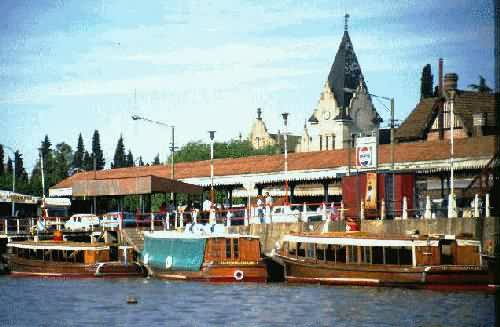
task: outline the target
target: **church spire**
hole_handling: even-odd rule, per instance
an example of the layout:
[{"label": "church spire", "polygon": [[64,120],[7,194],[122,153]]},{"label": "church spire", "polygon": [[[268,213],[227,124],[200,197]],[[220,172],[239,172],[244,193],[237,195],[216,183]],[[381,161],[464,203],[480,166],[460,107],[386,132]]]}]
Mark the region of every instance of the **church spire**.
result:
[{"label": "church spire", "polygon": [[350,16],[347,12],[344,17],[345,21],[344,28],[345,32],[348,32],[348,20]]}]

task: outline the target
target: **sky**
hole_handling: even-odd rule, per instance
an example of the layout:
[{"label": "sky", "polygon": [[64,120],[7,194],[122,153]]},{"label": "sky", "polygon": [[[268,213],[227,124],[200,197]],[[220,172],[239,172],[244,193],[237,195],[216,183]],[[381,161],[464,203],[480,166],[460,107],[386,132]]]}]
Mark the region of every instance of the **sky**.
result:
[{"label": "sky", "polygon": [[[126,149],[150,163],[158,152],[162,161],[167,158],[171,132],[169,128],[131,119],[134,114],[175,126],[176,146],[197,140],[208,141],[208,130],[216,130],[215,141],[224,141],[248,135],[258,107],[262,107],[264,120],[271,133],[282,128],[281,112],[289,112],[289,131],[297,135],[302,132],[304,123],[316,106],[343,34],[345,13],[349,13],[349,33],[369,90],[373,94],[395,98],[396,119],[404,120],[420,99],[420,73],[425,64],[431,64],[436,83],[438,57],[444,58],[444,71],[459,74],[459,88],[465,89],[481,75],[493,87],[494,49],[493,1],[485,0],[329,1],[242,1],[228,0],[206,1],[125,1],[2,0],[0,6],[0,142],[21,151],[28,173],[33,168],[41,140],[47,133],[53,145],[64,141],[76,149],[77,137],[81,132],[89,151],[94,130],[99,130],[107,168],[112,159],[117,140],[123,134]],[[389,112],[381,102],[373,102],[387,125]]]}]

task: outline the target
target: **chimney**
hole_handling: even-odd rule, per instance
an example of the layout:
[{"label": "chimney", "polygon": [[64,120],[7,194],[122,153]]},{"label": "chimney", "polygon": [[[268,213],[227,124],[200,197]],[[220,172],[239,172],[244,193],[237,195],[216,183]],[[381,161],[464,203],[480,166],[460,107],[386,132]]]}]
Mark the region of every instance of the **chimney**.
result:
[{"label": "chimney", "polygon": [[458,75],[455,73],[446,73],[444,77],[444,88],[443,90],[445,94],[446,95],[448,91],[456,90],[457,88]]},{"label": "chimney", "polygon": [[474,113],[473,116],[473,136],[483,136],[483,131],[484,127],[486,124],[486,118],[484,113]]},{"label": "chimney", "polygon": [[438,92],[437,96],[440,97],[444,96],[443,91],[443,59],[441,58],[439,58],[438,65]]}]

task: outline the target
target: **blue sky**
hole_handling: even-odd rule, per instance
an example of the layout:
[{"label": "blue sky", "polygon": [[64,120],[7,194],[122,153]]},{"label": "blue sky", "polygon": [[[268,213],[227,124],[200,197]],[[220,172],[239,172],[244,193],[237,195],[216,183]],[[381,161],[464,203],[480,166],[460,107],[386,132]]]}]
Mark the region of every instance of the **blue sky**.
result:
[{"label": "blue sky", "polygon": [[[40,1],[5,0],[0,3],[0,128],[0,142],[19,149],[24,154],[26,167],[31,170],[36,159],[36,149],[46,133],[54,144],[65,141],[75,148],[78,134],[82,133],[88,149],[94,128],[99,130],[105,156],[109,166],[119,134],[123,134],[127,149],[150,162],[158,151],[162,160],[166,159],[170,130],[131,119],[132,113],[176,125],[176,142],[182,145],[191,140],[208,140],[208,130],[216,130],[216,140],[221,141],[248,135],[258,107],[262,107],[264,120],[272,132],[281,128],[280,112],[290,112],[290,130],[298,134],[316,105],[343,33],[343,16],[347,11],[350,15],[349,32],[370,92],[395,98],[397,119],[404,119],[419,100],[420,76],[423,65],[430,63],[437,79],[437,59],[443,56],[445,72],[458,72],[460,88],[477,82],[479,73],[493,86],[493,5],[491,0],[419,1],[225,1]],[[376,108],[387,122],[388,111],[375,100]]]}]

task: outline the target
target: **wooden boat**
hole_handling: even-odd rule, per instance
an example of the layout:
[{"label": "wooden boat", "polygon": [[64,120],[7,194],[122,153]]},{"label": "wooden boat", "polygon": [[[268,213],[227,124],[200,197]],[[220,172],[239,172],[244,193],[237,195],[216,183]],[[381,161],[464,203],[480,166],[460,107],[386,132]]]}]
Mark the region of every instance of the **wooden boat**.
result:
[{"label": "wooden boat", "polygon": [[[21,276],[64,277],[138,277],[145,276],[145,268],[133,261],[133,249],[126,246],[119,246],[102,243],[91,243],[50,240],[52,241],[25,241],[8,243],[9,252],[8,257],[10,274]],[[121,251],[122,257],[118,258]]]},{"label": "wooden boat", "polygon": [[281,249],[274,255],[274,259],[283,265],[287,282],[351,285],[398,286],[441,288],[448,286],[455,288],[486,288],[488,284],[488,269],[482,263],[480,241],[450,235],[442,236],[377,236],[359,232],[345,233],[310,234],[306,233],[286,235],[283,239]]},{"label": "wooden boat", "polygon": [[144,264],[148,267],[153,276],[164,279],[208,281],[213,282],[267,282],[267,270],[261,256],[259,237],[245,235],[218,233],[200,234],[190,233],[168,232],[144,232],[145,239],[143,255]]}]

